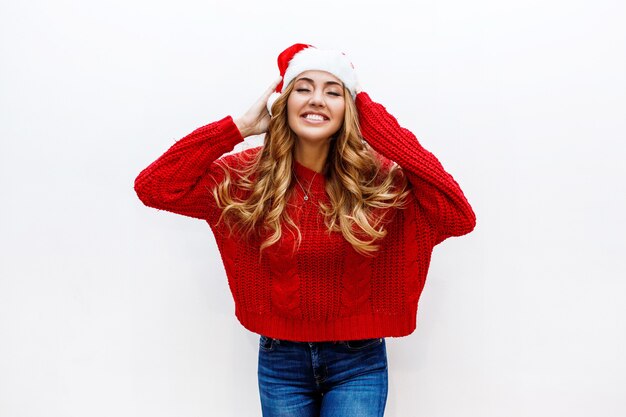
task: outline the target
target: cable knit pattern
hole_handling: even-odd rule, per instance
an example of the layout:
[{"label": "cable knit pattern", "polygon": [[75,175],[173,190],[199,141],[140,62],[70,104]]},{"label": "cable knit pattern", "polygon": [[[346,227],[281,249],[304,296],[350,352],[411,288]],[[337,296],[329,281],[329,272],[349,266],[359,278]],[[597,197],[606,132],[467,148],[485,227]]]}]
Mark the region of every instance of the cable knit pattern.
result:
[{"label": "cable knit pattern", "polygon": [[291,249],[294,242],[290,233],[286,232],[279,243],[268,248],[266,252],[267,254],[272,276],[271,290],[272,304],[276,309],[276,313],[289,317],[298,318],[302,317],[302,313],[300,309],[300,278],[298,274],[296,260],[293,256],[289,257],[285,256]]},{"label": "cable knit pattern", "polygon": [[366,308],[365,314],[370,312],[371,302],[367,303],[371,296],[371,262],[363,262],[363,258],[350,246],[345,246],[344,267],[342,279],[341,296],[342,307],[341,316],[348,316],[358,313],[360,308]]},{"label": "cable knit pattern", "polygon": [[[243,138],[230,116],[197,129],[178,141],[139,174],[135,181],[135,189],[140,200],[147,206],[205,220],[213,231],[235,303],[235,315],[243,326],[253,332],[276,338],[300,341],[322,341],[405,336],[415,331],[418,302],[425,283],[433,247],[450,236],[462,236],[475,228],[475,215],[456,181],[447,173],[434,155],[423,148],[413,134],[399,125],[383,106],[372,101],[365,92],[357,94],[356,102],[363,136],[379,154],[386,170],[395,161],[406,173],[413,190],[407,209],[394,210],[386,226],[388,233],[374,258],[359,255],[340,233],[327,233],[319,203],[331,204],[325,190],[326,178],[294,161],[295,175],[309,192],[310,201],[303,201],[304,193],[297,186],[287,206],[290,215],[299,225],[303,240],[297,251],[293,252],[294,236],[284,227],[281,242],[267,248],[259,260],[260,238],[247,242],[239,236],[230,236],[223,222],[218,225],[219,211],[210,190],[224,178],[219,163],[231,169],[242,167],[248,158],[260,151],[258,147],[227,155]],[[246,197],[238,190],[233,190],[241,199]]]}]

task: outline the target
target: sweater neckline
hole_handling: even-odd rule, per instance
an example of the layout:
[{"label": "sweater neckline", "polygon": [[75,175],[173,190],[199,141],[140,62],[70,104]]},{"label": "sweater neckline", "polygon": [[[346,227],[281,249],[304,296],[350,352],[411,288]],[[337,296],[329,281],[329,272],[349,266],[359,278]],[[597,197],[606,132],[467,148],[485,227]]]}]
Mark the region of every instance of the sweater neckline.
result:
[{"label": "sweater neckline", "polygon": [[302,186],[307,187],[311,186],[311,190],[319,191],[325,189],[325,181],[324,174],[316,171],[305,166],[300,163],[294,158],[293,161],[294,171],[298,179],[302,182]]}]

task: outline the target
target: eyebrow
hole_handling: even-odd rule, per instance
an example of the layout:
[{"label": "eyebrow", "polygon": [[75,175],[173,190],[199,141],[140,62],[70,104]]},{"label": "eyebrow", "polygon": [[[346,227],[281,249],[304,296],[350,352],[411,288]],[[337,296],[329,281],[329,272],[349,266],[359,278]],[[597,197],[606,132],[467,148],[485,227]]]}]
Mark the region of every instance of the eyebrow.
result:
[{"label": "eyebrow", "polygon": [[[314,84],[314,81],[311,79],[306,77],[302,77],[300,78],[299,78],[295,81],[298,81],[302,80],[307,81],[312,84]],[[342,85],[338,82],[334,81],[330,80],[332,81],[327,81],[326,80],[325,85],[336,85],[340,86]]]}]

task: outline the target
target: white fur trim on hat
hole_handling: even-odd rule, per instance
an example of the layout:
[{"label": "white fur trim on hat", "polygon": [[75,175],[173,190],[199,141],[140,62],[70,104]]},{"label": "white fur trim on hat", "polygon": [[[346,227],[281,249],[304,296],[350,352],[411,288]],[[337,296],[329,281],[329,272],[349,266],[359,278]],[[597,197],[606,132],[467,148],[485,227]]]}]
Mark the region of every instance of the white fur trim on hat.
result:
[{"label": "white fur trim on hat", "polygon": [[357,79],[355,71],[349,59],[342,52],[331,50],[325,50],[309,47],[295,54],[291,60],[283,78],[283,88],[291,82],[296,76],[305,71],[310,70],[320,70],[329,72],[341,80],[350,92],[353,98],[356,96],[356,91]]},{"label": "white fur trim on hat", "polygon": [[271,109],[274,103],[281,95],[281,93],[275,92],[273,92],[269,97],[267,101],[267,109],[270,115],[272,115],[272,113]]}]

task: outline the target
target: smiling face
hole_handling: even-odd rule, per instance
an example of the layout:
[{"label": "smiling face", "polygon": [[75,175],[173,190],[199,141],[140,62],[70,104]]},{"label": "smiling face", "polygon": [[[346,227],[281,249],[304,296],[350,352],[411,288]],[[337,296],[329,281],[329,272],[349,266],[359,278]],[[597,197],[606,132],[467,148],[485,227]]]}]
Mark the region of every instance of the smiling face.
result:
[{"label": "smiling face", "polygon": [[310,70],[301,73],[295,78],[294,87],[288,98],[287,104],[288,120],[289,126],[296,134],[300,140],[313,142],[328,141],[341,127],[344,120],[345,101],[343,84],[337,77],[325,71]]}]

